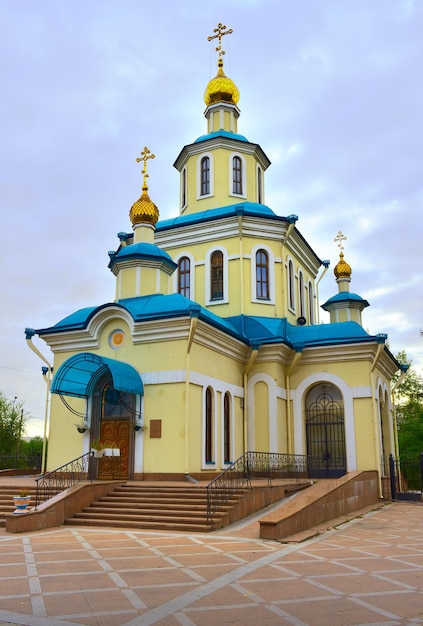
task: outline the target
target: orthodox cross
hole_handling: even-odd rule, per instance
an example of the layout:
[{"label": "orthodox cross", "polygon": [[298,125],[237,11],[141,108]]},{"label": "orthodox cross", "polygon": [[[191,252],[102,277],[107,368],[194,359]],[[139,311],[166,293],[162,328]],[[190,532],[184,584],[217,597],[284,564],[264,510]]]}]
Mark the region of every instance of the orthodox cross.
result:
[{"label": "orthodox cross", "polygon": [[154,159],[155,157],[147,147],[144,147],[143,151],[140,153],[142,157],[137,157],[136,160],[137,163],[144,161],[144,165],[142,170],[141,171],[144,177],[143,186],[146,186],[146,180],[149,176],[147,172],[147,160],[150,159]]},{"label": "orthodox cross", "polygon": [[344,250],[343,241],[347,240],[347,237],[340,231],[338,231],[338,233],[334,239],[334,241],[335,243],[336,241],[341,253]]},{"label": "orthodox cross", "polygon": [[219,22],[217,28],[213,30],[214,35],[208,37],[208,41],[212,41],[214,39],[218,38],[218,45],[215,50],[219,53],[219,59],[226,53],[222,49],[222,36],[234,33],[232,29],[225,30],[228,28],[220,23]]}]

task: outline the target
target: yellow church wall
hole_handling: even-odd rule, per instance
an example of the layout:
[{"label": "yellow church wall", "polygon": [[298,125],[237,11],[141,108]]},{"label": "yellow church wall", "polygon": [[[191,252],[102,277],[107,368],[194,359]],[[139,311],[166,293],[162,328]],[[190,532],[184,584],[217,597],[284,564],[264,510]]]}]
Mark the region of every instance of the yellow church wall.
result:
[{"label": "yellow church wall", "polygon": [[[50,422],[48,436],[48,442],[47,471],[51,471],[80,456],[83,451],[83,439],[84,435],[78,432],[75,424],[82,422],[83,418],[73,414],[63,403],[58,394],[51,394],[50,417]],[[76,410],[83,415],[85,414],[85,400],[66,396],[66,401]]]},{"label": "yellow church wall", "polygon": [[254,387],[254,414],[255,418],[254,422],[255,430],[255,449],[259,451],[269,452],[269,421],[268,423],[269,408],[268,385],[264,382],[259,381]]},{"label": "yellow church wall", "polygon": [[376,436],[379,431],[375,427],[373,405],[370,399],[364,398],[355,398],[354,403],[355,426],[356,440],[357,466],[361,469],[380,469],[380,455],[376,453],[379,448],[379,436],[376,441]]},{"label": "yellow church wall", "polygon": [[[185,436],[184,408],[185,404],[185,383],[180,383],[161,385],[149,385],[145,387],[144,417],[147,428],[144,438],[144,473],[171,473],[184,472]],[[161,438],[151,438],[151,420],[161,420]]]}]

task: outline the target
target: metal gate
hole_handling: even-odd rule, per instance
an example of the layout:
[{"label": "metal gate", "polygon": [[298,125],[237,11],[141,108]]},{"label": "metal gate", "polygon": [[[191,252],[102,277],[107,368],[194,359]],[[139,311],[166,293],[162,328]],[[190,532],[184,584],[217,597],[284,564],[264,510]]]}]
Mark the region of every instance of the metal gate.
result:
[{"label": "metal gate", "polygon": [[382,471],[382,476],[389,476],[389,481],[390,493],[383,496],[388,497],[394,500],[422,501],[423,487],[423,453],[413,458],[402,457],[401,459],[395,459],[391,453],[388,459],[384,459]]},{"label": "metal gate", "polygon": [[340,477],[346,473],[345,429],[344,424],[344,413],[342,404],[334,400],[332,396],[324,390],[306,410],[306,432],[308,467],[309,477],[332,478]]}]

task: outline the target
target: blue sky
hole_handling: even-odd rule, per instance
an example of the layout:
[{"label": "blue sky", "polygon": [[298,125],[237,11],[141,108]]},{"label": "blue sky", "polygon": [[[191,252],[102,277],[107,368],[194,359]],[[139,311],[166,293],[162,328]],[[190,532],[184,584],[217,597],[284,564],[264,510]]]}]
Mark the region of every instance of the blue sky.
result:
[{"label": "blue sky", "polygon": [[298,214],[297,226],[321,258],[331,260],[331,269],[319,286],[321,303],[338,291],[332,271],[339,257],[334,238],[339,230],[346,234],[345,257],[353,269],[351,288],[372,304],[363,314],[363,324],[370,333],[387,332],[393,353],[405,349],[421,375],[423,363],[422,266],[423,148],[423,83],[420,76],[423,59],[423,3],[411,0],[215,0],[212,4],[192,0],[143,2],[132,0],[0,0],[1,126],[0,209],[3,254],[1,260],[3,292],[1,315],[0,389],[12,400],[16,395],[31,415],[29,434],[42,434],[45,394],[40,361],[26,346],[23,329],[48,327],[78,308],[114,301],[114,277],[108,269],[108,251],[117,248],[117,232],[130,230],[128,210],[140,194],[142,179],[135,159],[146,144],[157,157],[149,163],[149,192],[164,219],[178,214],[179,178],[172,165],[181,148],[205,132],[203,91],[216,72],[215,47],[206,40],[220,21],[235,31],[225,39],[225,72],[236,82],[241,94],[239,132],[262,147],[273,163],[266,173],[266,204],[280,215]]}]

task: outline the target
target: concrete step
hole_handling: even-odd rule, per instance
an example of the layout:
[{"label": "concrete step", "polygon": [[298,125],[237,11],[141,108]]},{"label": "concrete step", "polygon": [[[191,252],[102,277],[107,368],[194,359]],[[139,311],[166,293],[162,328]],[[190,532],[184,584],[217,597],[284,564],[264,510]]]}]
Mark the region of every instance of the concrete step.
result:
[{"label": "concrete step", "polygon": [[162,485],[150,486],[128,484],[118,486],[105,496],[78,512],[71,518],[65,519],[65,524],[108,526],[151,528],[166,530],[188,530],[203,532],[222,527],[235,502],[242,498],[245,490],[230,499],[214,517],[213,524],[207,519],[207,490],[196,486]]},{"label": "concrete step", "polygon": [[144,521],[126,519],[109,519],[97,518],[83,519],[76,517],[65,519],[65,525],[80,526],[111,527],[139,529],[144,529],[168,531],[208,532],[221,526],[218,525],[189,523],[177,521],[168,521],[160,520],[158,523],[150,520]]}]

